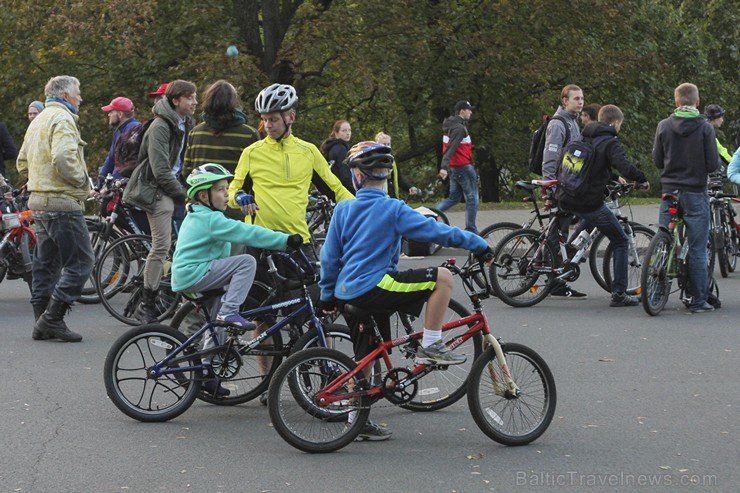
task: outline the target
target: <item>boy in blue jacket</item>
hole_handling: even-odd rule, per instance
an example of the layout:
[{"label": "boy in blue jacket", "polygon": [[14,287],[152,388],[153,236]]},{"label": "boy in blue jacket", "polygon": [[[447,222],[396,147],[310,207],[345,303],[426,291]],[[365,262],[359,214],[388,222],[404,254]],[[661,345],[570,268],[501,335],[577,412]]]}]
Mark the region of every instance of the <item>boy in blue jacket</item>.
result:
[{"label": "boy in blue jacket", "polygon": [[[226,287],[226,291],[222,297],[216,319],[228,325],[240,327],[245,330],[254,330],[256,325],[240,316],[239,308],[246,298],[253,282],[256,270],[256,260],[250,255],[229,256],[232,242],[246,244],[253,247],[274,250],[284,250],[288,247],[297,248],[303,243],[300,235],[289,235],[230,219],[224,215],[229,200],[228,187],[233,175],[220,165],[209,163],[196,168],[186,179],[189,186],[187,194],[191,202],[188,208],[188,213],[180,229],[172,266],[172,287],[174,291],[201,292]],[[219,385],[215,379],[205,382],[204,387],[213,394],[221,396],[228,395],[229,391]],[[204,350],[219,344],[207,334],[204,344]]]},{"label": "boy in blue jacket", "polygon": [[[465,248],[479,255],[490,251],[486,241],[478,235],[439,223],[418,213],[399,200],[388,198],[383,190],[383,186],[392,168],[393,158],[388,147],[374,142],[359,142],[349,151],[347,161],[357,193],[356,200],[340,202],[336,207],[321,254],[320,309],[325,312],[335,311],[337,301],[351,304],[370,311],[379,307],[418,316],[425,302],[427,303],[421,348],[417,352],[415,361],[420,364],[448,365],[464,363],[466,357],[451,352],[442,341],[441,326],[454,287],[451,271],[441,267],[431,267],[398,272],[402,237],[421,242],[433,242],[444,246]],[[357,333],[354,326],[352,336],[356,359],[361,359],[373,350],[371,335]],[[383,440],[390,437],[391,432],[368,421],[358,437],[368,440]],[[389,321],[374,317],[385,340],[390,338]]]}]

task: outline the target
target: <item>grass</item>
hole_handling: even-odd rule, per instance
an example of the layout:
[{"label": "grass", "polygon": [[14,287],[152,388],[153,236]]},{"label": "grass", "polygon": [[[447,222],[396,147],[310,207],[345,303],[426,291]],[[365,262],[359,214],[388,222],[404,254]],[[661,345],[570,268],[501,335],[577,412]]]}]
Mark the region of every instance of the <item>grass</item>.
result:
[{"label": "grass", "polygon": [[[520,200],[521,201],[488,202],[480,202],[478,209],[482,211],[493,210],[506,210],[531,209],[531,205]],[[624,203],[625,206],[628,203],[632,205],[643,205],[658,204],[661,200],[656,197],[631,197],[629,201]],[[409,202],[409,205],[413,208],[421,206],[428,207],[433,207],[439,202],[425,202],[421,203]],[[453,212],[463,212],[465,209],[465,203],[460,203],[450,209]]]}]

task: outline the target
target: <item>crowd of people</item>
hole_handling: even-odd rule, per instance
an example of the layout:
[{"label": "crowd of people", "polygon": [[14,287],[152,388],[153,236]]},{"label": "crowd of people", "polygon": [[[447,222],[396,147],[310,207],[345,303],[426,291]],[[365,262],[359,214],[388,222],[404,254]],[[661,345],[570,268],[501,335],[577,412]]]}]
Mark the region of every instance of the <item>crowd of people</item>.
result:
[{"label": "crowd of people", "polygon": [[[467,128],[475,107],[467,100],[458,101],[442,126],[442,155],[439,178],[449,181],[449,195],[436,206],[441,212],[465,201],[465,230],[445,226],[414,211],[398,198],[401,190],[412,197],[420,191],[402,177],[392,153],[391,137],[384,132],[353,146],[351,122],[337,119],[327,139],[318,147],[295,136],[292,129],[298,114],[298,95],[291,85],[273,84],[259,92],[253,105],[260,119],[257,130],[248,124],[235,87],[222,79],[207,87],[197,124],[197,86],[189,81],[173,80],[150,93],[153,117],[143,123],[136,119],[133,100],[119,95],[101,108],[114,131],[109,152],[96,177],[99,185],[109,175],[129,179],[123,197],[126,204],[143,212],[151,230],[152,246],[145,263],[143,299],[135,315],[144,324],[157,319],[155,300],[175,228],[179,230],[172,271],[172,289],[193,291],[227,288],[214,312],[223,323],[254,329],[254,322],[242,319],[238,310],[254,279],[267,277],[267,266],[258,264],[258,249],[302,249],[308,258],[316,260],[305,218],[311,184],[338,203],[321,255],[320,308],[328,314],[346,302],[367,308],[382,305],[418,315],[426,302],[426,325],[418,360],[443,366],[462,362],[440,342],[441,317],[453,290],[449,271],[435,268],[398,272],[401,237],[465,248],[483,256],[492,252],[477,233],[478,183],[472,139]],[[56,76],[45,85],[46,102],[33,101],[28,108],[29,127],[18,151],[4,124],[0,124],[0,142],[3,161],[13,159],[30,195],[28,206],[34,213],[38,240],[33,260],[32,304],[35,321],[32,338],[79,342],[83,337],[67,327],[64,316],[79,297],[94,265],[93,253],[83,214],[84,204],[94,187],[84,156],[78,113],[82,100],[80,80],[69,76]],[[616,105],[584,105],[584,92],[576,85],[564,86],[559,105],[547,126],[542,162],[543,180],[556,180],[564,152],[576,140],[594,143],[595,155],[587,187],[576,197],[562,189],[548,199],[550,207],[565,211],[555,232],[568,238],[573,215],[581,221],[578,231],[588,224],[599,228],[613,243],[614,275],[610,307],[634,306],[639,299],[626,293],[628,240],[617,220],[604,203],[604,187],[616,171],[648,190],[650,186],[644,172],[630,163],[618,136],[626,117]],[[723,124],[724,108],[710,103],[701,115],[698,87],[687,82],[675,88],[675,112],[658,124],[653,151],[654,164],[661,172],[661,192],[678,193],[684,211],[689,245],[692,313],[714,311],[708,300],[707,244],[709,231],[709,200],[706,192],[707,176],[725,163],[730,181],[740,184],[740,149],[732,157],[715,136],[715,129]],[[142,132],[135,168],[127,171],[117,165],[121,144],[137,128]],[[550,294],[568,299],[586,296],[560,281]],[[369,422],[362,435],[369,439],[386,439],[390,432]],[[352,333],[357,355],[367,354],[370,342]],[[206,388],[215,395],[224,395],[228,390],[208,380]],[[667,227],[668,213],[662,202],[659,222]]]}]

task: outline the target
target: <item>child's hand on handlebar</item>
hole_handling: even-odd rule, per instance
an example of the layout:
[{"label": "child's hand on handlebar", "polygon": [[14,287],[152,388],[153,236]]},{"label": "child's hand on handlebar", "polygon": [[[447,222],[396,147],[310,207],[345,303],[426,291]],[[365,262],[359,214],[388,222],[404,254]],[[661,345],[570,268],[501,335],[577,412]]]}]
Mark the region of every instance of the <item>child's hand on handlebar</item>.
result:
[{"label": "child's hand on handlebar", "polygon": [[327,314],[332,314],[336,312],[336,302],[335,298],[330,300],[319,300],[318,306],[317,308],[320,314],[329,315]]}]

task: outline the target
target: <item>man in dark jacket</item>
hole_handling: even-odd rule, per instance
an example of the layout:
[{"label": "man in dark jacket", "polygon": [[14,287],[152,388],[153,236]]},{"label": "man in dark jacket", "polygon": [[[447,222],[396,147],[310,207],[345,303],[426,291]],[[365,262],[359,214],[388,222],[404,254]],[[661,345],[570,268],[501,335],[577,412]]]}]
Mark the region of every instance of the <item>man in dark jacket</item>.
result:
[{"label": "man in dark jacket", "polygon": [[[653,149],[654,164],[661,172],[662,193],[678,193],[680,206],[683,211],[689,250],[689,295],[693,298],[689,308],[694,313],[711,311],[715,308],[707,302],[709,279],[707,252],[710,220],[709,201],[706,191],[708,174],[718,169],[719,162],[714,129],[699,112],[697,108],[700,101],[698,88],[694,84],[684,83],[675,88],[674,94],[676,109],[672,115],[658,124]],[[667,201],[661,201],[659,221],[662,228],[667,228],[670,218]]]},{"label": "man in dark jacket", "polygon": [[469,101],[457,101],[454,110],[454,115],[447,118],[443,123],[443,156],[439,176],[443,180],[450,178],[450,195],[435,206],[443,212],[460,202],[464,195],[466,204],[466,230],[477,233],[476,220],[478,205],[478,179],[473,162],[472,142],[467,129],[467,123],[471,118],[473,108]]},{"label": "man in dark jacket", "polygon": [[574,214],[587,223],[596,227],[608,237],[613,249],[613,268],[614,276],[611,288],[612,294],[610,306],[614,307],[633,306],[639,303],[638,298],[626,294],[628,271],[628,249],[629,241],[617,218],[604,202],[604,191],[611,178],[612,169],[616,169],[627,178],[640,183],[642,188],[649,189],[649,184],[644,173],[629,162],[622,145],[617,138],[624,116],[620,109],[614,105],[606,105],[599,111],[598,122],[589,123],[583,130],[582,135],[587,141],[602,137],[596,146],[592,166],[584,192],[575,197],[569,194],[560,186],[557,193],[558,203],[563,210]]}]

